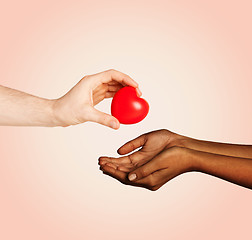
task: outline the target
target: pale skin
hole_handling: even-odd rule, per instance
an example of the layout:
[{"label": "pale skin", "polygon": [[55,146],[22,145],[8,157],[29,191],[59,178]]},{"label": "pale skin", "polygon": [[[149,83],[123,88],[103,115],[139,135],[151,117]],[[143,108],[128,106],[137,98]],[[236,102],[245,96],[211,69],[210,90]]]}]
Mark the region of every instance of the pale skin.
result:
[{"label": "pale skin", "polygon": [[163,129],[144,134],[128,142],[118,149],[118,153],[121,155],[129,154],[118,158],[110,157],[100,157],[99,160],[100,167],[103,173],[111,176],[124,184],[147,188],[154,191],[158,189],[173,178],[181,174],[188,172],[202,172],[228,181],[244,187],[252,189],[252,145],[241,145],[221,143],[212,142],[199,140],[183,136]]},{"label": "pale skin", "polygon": [[132,78],[125,74],[115,70],[109,70],[92,75],[88,75],[84,77],[69,91],[63,96],[57,99],[47,99],[35,96],[16,90],[2,86],[0,86],[0,126],[33,126],[54,127],[58,126],[65,127],[82,123],[89,121],[98,123],[110,127],[114,129],[118,129],[120,125],[119,121],[115,117],[95,109],[94,106],[105,99],[113,97],[118,90],[125,86],[131,86],[136,88],[139,97],[141,94],[138,85]]}]

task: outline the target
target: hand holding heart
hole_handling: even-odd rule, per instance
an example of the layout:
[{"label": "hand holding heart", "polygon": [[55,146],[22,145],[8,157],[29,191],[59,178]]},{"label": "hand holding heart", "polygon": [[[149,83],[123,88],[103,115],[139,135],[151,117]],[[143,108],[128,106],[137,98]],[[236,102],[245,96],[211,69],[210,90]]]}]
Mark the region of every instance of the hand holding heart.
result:
[{"label": "hand holding heart", "polygon": [[53,112],[55,119],[55,125],[60,126],[68,126],[86,122],[91,121],[99,123],[114,129],[118,129],[120,125],[119,121],[114,117],[108,114],[101,112],[94,108],[94,106],[104,99],[113,97],[116,93],[119,90],[125,86],[130,86],[140,95],[142,94],[138,88],[138,84],[131,78],[127,75],[115,70],[110,70],[93,75],[86,76],[75,86],[66,94],[62,97],[53,101]]}]

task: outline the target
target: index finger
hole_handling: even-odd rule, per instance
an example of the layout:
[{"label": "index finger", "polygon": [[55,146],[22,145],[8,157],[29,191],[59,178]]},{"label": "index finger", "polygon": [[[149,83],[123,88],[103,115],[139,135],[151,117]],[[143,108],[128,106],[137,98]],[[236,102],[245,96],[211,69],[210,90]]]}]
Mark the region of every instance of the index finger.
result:
[{"label": "index finger", "polygon": [[119,148],[117,152],[121,155],[127,154],[142,146],[146,143],[146,134],[144,134],[126,143],[122,146]]},{"label": "index finger", "polygon": [[94,75],[97,79],[97,81],[99,81],[102,83],[107,83],[111,81],[116,81],[125,85],[131,86],[135,88],[138,88],[138,83],[134,81],[131,77],[119,71],[112,69],[111,70],[103,71],[105,72],[98,73]]},{"label": "index finger", "polygon": [[114,178],[123,183],[127,183],[128,182],[127,177],[127,173],[120,171],[109,166],[106,165],[102,167],[102,171],[106,174],[107,174]]}]

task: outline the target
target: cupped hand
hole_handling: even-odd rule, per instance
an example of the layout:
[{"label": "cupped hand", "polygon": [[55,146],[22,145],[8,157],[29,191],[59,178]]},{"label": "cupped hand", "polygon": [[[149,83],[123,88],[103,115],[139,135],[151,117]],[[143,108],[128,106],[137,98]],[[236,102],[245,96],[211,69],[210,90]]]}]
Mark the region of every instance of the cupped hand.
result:
[{"label": "cupped hand", "polygon": [[[99,157],[99,165],[106,165],[124,172],[129,172],[134,169],[144,164],[150,160],[165,149],[174,146],[180,137],[180,135],[174,133],[164,129],[144,134],[128,142],[118,149],[118,153],[121,155],[130,154],[119,158],[107,157]],[[137,149],[140,148],[138,151],[132,152]]]},{"label": "cupped hand", "polygon": [[103,125],[110,127],[114,129],[118,129],[120,125],[119,121],[114,117],[110,115],[100,111],[94,108],[94,106],[106,98],[112,98],[118,90],[125,86],[130,86],[135,87],[139,96],[141,95],[138,85],[134,80],[127,75],[118,71],[114,70],[108,70],[106,71],[92,75],[87,75],[76,84],[70,91],[60,98],[53,100],[53,111],[55,118],[55,124],[59,126],[67,126],[74,125],[82,123],[89,121],[96,122]]},{"label": "cupped hand", "polygon": [[121,171],[120,168],[115,168],[109,164],[105,164],[101,165],[101,169],[103,173],[109,175],[124,184],[146,188],[153,191],[157,190],[167,182],[177,176],[181,174],[186,172],[193,171],[194,167],[192,159],[191,151],[195,151],[193,150],[181,147],[172,147],[162,151],[149,161],[139,167],[137,167],[129,172]]}]

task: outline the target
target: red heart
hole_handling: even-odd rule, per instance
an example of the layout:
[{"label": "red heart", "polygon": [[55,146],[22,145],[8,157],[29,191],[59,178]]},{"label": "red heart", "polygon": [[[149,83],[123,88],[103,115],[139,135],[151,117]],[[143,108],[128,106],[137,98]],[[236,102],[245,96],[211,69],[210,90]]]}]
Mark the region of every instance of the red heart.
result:
[{"label": "red heart", "polygon": [[132,87],[126,86],[128,87],[124,87],[117,92],[114,96],[111,105],[111,112],[114,117],[118,119],[120,123],[125,124],[132,124],[137,123],[143,120],[147,115],[149,110],[149,106],[147,102],[143,99],[138,97],[137,94],[136,89]]}]

